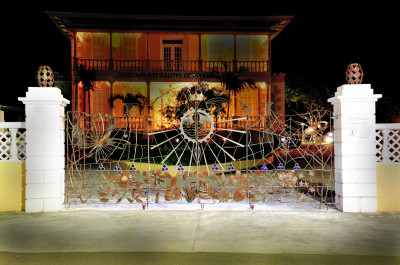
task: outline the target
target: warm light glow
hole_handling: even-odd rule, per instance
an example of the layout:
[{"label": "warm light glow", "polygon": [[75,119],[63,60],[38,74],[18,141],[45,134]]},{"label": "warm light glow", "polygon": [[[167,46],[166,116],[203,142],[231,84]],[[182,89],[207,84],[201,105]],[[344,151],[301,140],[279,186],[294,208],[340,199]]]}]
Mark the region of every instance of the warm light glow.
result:
[{"label": "warm light glow", "polygon": [[81,42],[86,41],[92,38],[93,38],[93,33],[87,32],[78,32],[76,35],[77,39]]},{"label": "warm light glow", "polygon": [[124,33],[124,34],[126,37],[138,39],[141,38],[142,34],[143,33]]},{"label": "warm light glow", "polygon": [[324,136],[324,142],[327,143],[332,143],[333,142],[333,138],[329,136]]},{"label": "warm light glow", "polygon": [[328,132],[330,133],[326,133],[328,134],[324,136],[323,141],[328,144],[333,143],[333,134],[332,132]]},{"label": "warm light glow", "polygon": [[107,33],[103,33],[87,32],[77,32],[76,35],[77,39],[81,42],[86,41],[93,39],[93,37],[98,36],[104,36],[109,34]]}]

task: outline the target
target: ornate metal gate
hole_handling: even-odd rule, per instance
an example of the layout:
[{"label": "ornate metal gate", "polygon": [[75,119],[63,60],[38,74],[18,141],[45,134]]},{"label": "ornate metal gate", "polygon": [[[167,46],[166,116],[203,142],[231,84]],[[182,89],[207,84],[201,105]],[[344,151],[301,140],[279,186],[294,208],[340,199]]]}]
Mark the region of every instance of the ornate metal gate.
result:
[{"label": "ornate metal gate", "polygon": [[[67,150],[66,205],[76,205],[93,204],[107,206],[114,204],[144,207],[155,205],[198,203],[200,205],[229,206],[241,204],[259,208],[283,207],[309,209],[326,209],[333,207],[334,191],[333,151],[331,119],[330,112],[326,110],[314,110],[304,114],[282,117],[274,112],[270,103],[259,106],[249,106],[224,91],[214,88],[209,88],[205,82],[182,88],[177,92],[175,105],[162,106],[160,97],[146,108],[147,113],[139,117],[115,117],[73,112],[67,113]],[[245,115],[225,115],[237,112]],[[237,107],[234,111],[229,109],[232,105]]]}]

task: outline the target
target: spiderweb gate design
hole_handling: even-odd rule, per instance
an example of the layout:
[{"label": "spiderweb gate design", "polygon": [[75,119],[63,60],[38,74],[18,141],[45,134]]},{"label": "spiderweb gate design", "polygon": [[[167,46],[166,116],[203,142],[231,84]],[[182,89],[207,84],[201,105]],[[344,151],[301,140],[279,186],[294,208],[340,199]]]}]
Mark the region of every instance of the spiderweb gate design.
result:
[{"label": "spiderweb gate design", "polygon": [[[171,115],[165,114],[160,120],[149,114],[133,119],[127,116],[123,120],[112,116],[89,115],[85,113],[67,112],[67,163],[66,186],[66,206],[93,204],[105,207],[116,204],[134,207],[148,207],[152,205],[162,205],[198,203],[202,207],[206,205],[247,205],[251,208],[268,209],[276,207],[285,207],[291,209],[328,209],[333,206],[334,193],[333,146],[330,133],[332,129],[330,111],[319,110],[293,116],[281,117],[274,112],[271,104],[256,106],[252,109],[236,99],[247,115],[227,117],[215,114],[228,106],[229,100],[224,91],[216,90],[211,93],[206,83],[199,83],[181,92],[186,95]],[[151,109],[157,109],[158,99],[151,104]]]}]

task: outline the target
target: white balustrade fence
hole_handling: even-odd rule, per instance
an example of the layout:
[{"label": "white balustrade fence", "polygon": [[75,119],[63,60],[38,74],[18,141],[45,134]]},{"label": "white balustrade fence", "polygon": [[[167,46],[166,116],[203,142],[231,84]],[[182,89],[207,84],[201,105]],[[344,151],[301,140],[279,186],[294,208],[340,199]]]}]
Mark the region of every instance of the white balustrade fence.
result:
[{"label": "white balustrade fence", "polygon": [[25,161],[26,157],[26,145],[25,122],[0,122],[0,162]]},{"label": "white balustrade fence", "polygon": [[386,163],[384,164],[400,163],[400,123],[393,123],[391,124],[376,124],[376,142],[377,154],[376,152],[377,159],[377,163]]}]

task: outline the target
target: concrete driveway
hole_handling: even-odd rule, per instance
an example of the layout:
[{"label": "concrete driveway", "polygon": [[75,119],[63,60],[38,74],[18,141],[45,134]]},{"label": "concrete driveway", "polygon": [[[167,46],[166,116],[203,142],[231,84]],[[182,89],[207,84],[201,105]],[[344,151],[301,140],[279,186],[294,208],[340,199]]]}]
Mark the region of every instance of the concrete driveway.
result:
[{"label": "concrete driveway", "polygon": [[[192,256],[190,264],[204,253],[208,253],[207,257],[215,256],[223,261],[239,255],[244,255],[253,259],[252,263],[245,259],[240,264],[265,264],[256,262],[258,256],[262,262],[272,257],[287,257],[291,262],[282,264],[295,264],[307,255],[322,260],[329,261],[328,257],[339,258],[364,258],[367,265],[376,260],[377,264],[387,264],[382,262],[400,262],[400,213],[344,213],[337,211],[306,211],[292,212],[245,210],[122,210],[87,210],[67,209],[59,212],[49,213],[0,213],[0,265],[2,256],[5,261],[20,261],[40,255],[47,257],[68,256],[68,252],[80,255],[98,253],[123,253],[129,257],[152,253],[153,257],[159,255],[171,258],[175,262],[177,257]],[[146,263],[139,264],[186,264],[186,263]],[[215,261],[201,264],[221,264]],[[307,258],[309,263],[314,258]],[[238,257],[235,261],[242,260]]]}]

